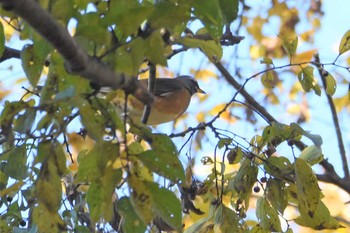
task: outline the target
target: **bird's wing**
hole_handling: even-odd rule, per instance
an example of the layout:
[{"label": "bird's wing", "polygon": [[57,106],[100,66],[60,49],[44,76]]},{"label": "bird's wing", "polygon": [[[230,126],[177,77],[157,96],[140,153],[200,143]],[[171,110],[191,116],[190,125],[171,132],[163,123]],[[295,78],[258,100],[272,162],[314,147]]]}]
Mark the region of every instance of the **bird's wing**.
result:
[{"label": "bird's wing", "polygon": [[[153,93],[157,96],[165,96],[173,92],[178,91],[183,89],[183,86],[177,80],[169,78],[156,78],[155,83],[155,93]],[[148,80],[140,80],[145,87],[147,87],[147,84]]]}]

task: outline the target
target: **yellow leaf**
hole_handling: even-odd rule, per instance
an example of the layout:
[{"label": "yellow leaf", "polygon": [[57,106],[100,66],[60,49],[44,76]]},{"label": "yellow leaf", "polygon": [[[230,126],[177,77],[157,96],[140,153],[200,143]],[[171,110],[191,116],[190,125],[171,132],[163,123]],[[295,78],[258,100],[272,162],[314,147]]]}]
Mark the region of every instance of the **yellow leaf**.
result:
[{"label": "yellow leaf", "polygon": [[340,43],[339,48],[339,55],[340,55],[348,51],[349,49],[350,51],[350,30],[348,30],[343,36]]},{"label": "yellow leaf", "polygon": [[[293,63],[300,63],[307,62],[311,61],[315,53],[317,53],[317,50],[315,49],[311,49],[313,50],[309,50],[301,53],[296,54],[293,58]],[[301,66],[303,66],[303,67],[308,65],[309,64],[305,64]]]}]

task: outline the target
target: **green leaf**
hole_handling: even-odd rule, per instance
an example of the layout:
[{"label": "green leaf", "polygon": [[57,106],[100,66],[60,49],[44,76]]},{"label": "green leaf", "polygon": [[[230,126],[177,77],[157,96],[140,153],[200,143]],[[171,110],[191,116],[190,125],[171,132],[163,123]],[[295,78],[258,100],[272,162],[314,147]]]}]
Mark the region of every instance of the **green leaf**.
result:
[{"label": "green leaf", "polygon": [[231,209],[221,204],[220,204],[217,208],[214,213],[214,224],[215,222],[214,228],[214,232],[239,232],[239,224],[237,214]]},{"label": "green leaf", "polygon": [[314,145],[310,145],[312,146],[309,146],[304,149],[303,150],[300,155],[299,158],[303,159],[309,163],[311,165],[313,165],[318,163],[322,161],[324,157],[322,153],[322,151],[320,147]]},{"label": "green leaf", "polygon": [[59,92],[56,94],[54,99],[55,101],[66,100],[72,97],[76,94],[76,90],[74,86],[70,86],[64,90]]},{"label": "green leaf", "polygon": [[278,215],[277,211],[273,208],[271,206],[266,200],[265,198],[261,197],[259,197],[257,201],[256,214],[260,224],[264,230],[275,232],[282,232],[281,225]]},{"label": "green leaf", "polygon": [[80,15],[79,14],[78,24],[76,28],[75,38],[76,37],[85,41],[85,40],[89,41],[87,46],[93,42],[100,45],[109,45],[109,44],[111,40],[111,33],[107,29],[107,25],[104,25],[98,12],[91,12]]},{"label": "green leaf", "polygon": [[322,201],[320,201],[314,216],[312,218],[308,216],[304,216],[302,215],[298,217],[294,220],[297,224],[315,229],[315,230],[334,229],[343,228],[335,218],[331,216],[329,211],[328,209]]},{"label": "green leaf", "polygon": [[64,23],[68,23],[69,19],[73,17],[74,11],[77,6],[73,4],[75,3],[75,2],[68,0],[58,0],[53,2],[51,11],[50,12],[56,20],[60,20],[64,22]]},{"label": "green leaf", "polygon": [[162,66],[167,66],[167,51],[168,51],[161,34],[160,31],[155,31],[148,37],[144,40],[146,50],[145,52],[145,56],[154,64],[158,64]]},{"label": "green leaf", "polygon": [[238,11],[238,7],[239,3],[238,0],[219,0],[219,4],[224,24],[229,24],[234,21],[237,17]]},{"label": "green leaf", "polygon": [[254,166],[249,159],[244,159],[246,160],[243,160],[234,180],[233,186],[236,191],[239,195],[240,200],[241,199],[245,201],[244,206],[246,210],[248,209],[249,205],[249,201],[252,190],[253,185],[256,183],[257,178],[258,170],[257,166]]},{"label": "green leaf", "polygon": [[86,103],[87,104],[82,104],[80,107],[80,113],[82,124],[85,126],[89,136],[93,139],[98,141],[102,140],[103,136],[105,133],[105,128],[106,126],[104,116],[102,116],[99,112],[92,108],[90,104]]},{"label": "green leaf", "polygon": [[204,1],[200,0],[195,0],[193,4],[194,8],[194,13],[202,22],[207,29],[210,34],[213,38],[217,39],[221,38],[224,24],[223,22],[221,13],[219,5],[219,1],[215,0],[208,0]]},{"label": "green leaf", "polygon": [[130,200],[134,210],[139,218],[147,225],[152,221],[154,217],[153,208],[153,200],[149,185],[143,181],[139,179],[140,178],[135,175],[131,173],[128,176],[127,181],[130,193]]},{"label": "green leaf", "polygon": [[1,57],[3,53],[5,48],[5,35],[3,25],[0,21],[0,55]]},{"label": "green leaf", "polygon": [[284,49],[289,56],[290,57],[291,57],[296,53],[298,42],[298,37],[296,36],[293,38],[282,38],[282,45]]},{"label": "green leaf", "polygon": [[270,178],[267,183],[266,186],[266,197],[267,199],[274,209],[278,210],[282,215],[288,204],[288,197],[287,190],[285,184],[282,180],[278,179]]},{"label": "green leaf", "polygon": [[277,73],[273,71],[269,71],[267,72],[266,72],[262,75],[261,80],[261,81],[264,86],[264,87],[269,88],[273,88],[277,85],[278,81],[279,81],[277,77]]},{"label": "green leaf", "polygon": [[151,145],[153,150],[148,150],[143,152],[135,157],[138,159],[151,171],[156,173],[169,179],[174,182],[180,181],[184,181],[185,177],[184,170],[182,165],[177,155],[177,151],[175,146],[167,135],[153,135],[151,141],[152,139]]},{"label": "green leaf", "polygon": [[182,211],[181,204],[179,200],[173,192],[165,188],[159,188],[158,184],[150,182],[145,183],[150,187],[149,189],[152,197],[153,209],[155,216],[160,217],[164,221],[172,228],[178,232],[182,232]]},{"label": "green leaf", "polygon": [[264,57],[261,61],[260,59],[260,63],[263,64],[272,65],[273,63],[272,59],[268,57]]},{"label": "green leaf", "polygon": [[336,82],[334,78],[331,74],[327,72],[329,74],[325,77],[326,85],[326,93],[331,96],[333,96],[336,90],[337,86]]},{"label": "green leaf", "polygon": [[315,81],[313,72],[314,68],[312,66],[308,66],[304,68],[298,73],[298,78],[301,85],[304,90],[304,91],[309,92],[312,88],[318,96],[319,94],[320,96],[321,92],[320,88],[317,84],[316,79]]},{"label": "green leaf", "polygon": [[[112,25],[117,24],[117,27],[121,30],[123,34],[128,36],[133,34],[136,35],[142,23],[147,20],[147,19],[154,11],[154,6],[146,2],[140,3],[134,0],[119,0],[110,2],[108,9],[109,9],[107,14],[103,19],[108,25]],[[132,20],[130,20],[130,16],[132,16]]]},{"label": "green leaf", "polygon": [[27,170],[28,168],[26,163],[27,161],[26,145],[24,144],[20,146],[15,148],[10,152],[9,153],[9,157],[6,165],[4,171],[5,174],[10,177],[14,179],[20,180],[25,178],[27,174]]},{"label": "green leaf", "polygon": [[51,49],[49,45],[44,41],[41,44],[41,40],[36,42],[34,45],[27,45],[22,49],[21,54],[22,67],[32,87],[36,87],[37,84],[42,72],[46,57]]},{"label": "green leaf", "polygon": [[194,48],[200,48],[208,57],[211,61],[216,62],[220,61],[222,57],[223,53],[222,47],[221,46],[218,42],[211,40],[203,40],[186,37],[182,38],[179,38],[177,42],[187,47]]},{"label": "green leaf", "polygon": [[184,29],[188,22],[190,18],[191,14],[191,4],[187,1],[160,1],[154,5],[155,9],[152,13],[149,18],[149,22],[152,28],[156,28],[158,29],[162,28],[173,29],[179,26]]},{"label": "green leaf", "polygon": [[123,221],[121,221],[121,225],[124,233],[144,233],[147,227],[135,212],[129,198],[125,197],[123,197],[119,200],[118,200],[116,204],[118,213],[122,217]]},{"label": "green leaf", "polygon": [[29,134],[32,128],[36,115],[36,110],[32,108],[28,108],[25,112],[24,114],[18,116],[18,117],[14,123],[14,130],[19,133],[24,134],[26,133]]},{"label": "green leaf", "polygon": [[219,149],[221,149],[225,146],[227,146],[231,144],[232,143],[232,139],[230,138],[221,138],[218,143],[217,145]]},{"label": "green leaf", "polygon": [[[88,203],[91,220],[94,224],[95,223],[102,218],[109,222],[112,217],[113,213],[112,194],[111,190],[112,190],[112,192],[115,187],[110,184],[109,186],[93,182],[89,186],[86,199],[87,203]],[[102,176],[101,179],[103,179]],[[106,191],[108,190],[109,192]]]},{"label": "green leaf", "polygon": [[339,45],[339,55],[340,55],[348,51],[349,49],[350,51],[350,30],[348,30],[343,36]]},{"label": "green leaf", "polygon": [[144,61],[147,46],[142,38],[136,38],[129,43],[125,45],[119,47],[116,51],[115,56],[116,54],[115,61],[115,69],[120,72],[124,72],[129,75],[136,75],[138,72],[141,65]]},{"label": "green leaf", "polygon": [[33,217],[33,224],[35,224],[38,228],[39,229],[35,232],[59,232],[59,226],[63,226],[65,225],[61,218],[60,217],[57,211],[56,212],[52,212],[49,210],[43,205],[38,205],[33,208],[32,219]]},{"label": "green leaf", "polygon": [[320,202],[321,194],[320,189],[318,185],[317,179],[310,166],[304,159],[297,158],[295,162],[295,173],[296,177],[297,193],[298,205],[299,211],[302,217],[309,218],[313,218]]},{"label": "green leaf", "polygon": [[208,217],[198,220],[184,231],[184,233],[204,233],[215,232],[213,231],[214,227],[214,219],[213,215],[209,215]]},{"label": "green leaf", "polygon": [[108,164],[112,164],[117,158],[119,154],[119,145],[106,141],[101,142],[97,142],[93,148],[89,152],[81,151],[78,157],[79,169],[76,177],[75,182],[100,182],[100,179],[104,174]]},{"label": "green leaf", "polygon": [[235,164],[239,163],[242,159],[244,155],[244,153],[240,147],[237,147],[231,150],[230,151],[227,155],[227,159],[230,165],[231,164]]}]

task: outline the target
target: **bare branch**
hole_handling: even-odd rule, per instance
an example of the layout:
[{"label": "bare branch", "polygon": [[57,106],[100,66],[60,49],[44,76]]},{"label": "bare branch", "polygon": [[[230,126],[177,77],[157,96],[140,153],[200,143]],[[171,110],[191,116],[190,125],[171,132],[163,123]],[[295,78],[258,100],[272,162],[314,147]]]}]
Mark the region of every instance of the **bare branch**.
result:
[{"label": "bare branch", "polygon": [[79,75],[101,86],[107,86],[116,89],[122,89],[129,93],[133,94],[139,100],[146,104],[153,102],[153,96],[144,89],[136,80],[136,78],[129,78],[122,74],[117,74],[103,63],[88,56],[88,55],[77,43],[70,35],[66,29],[57,23],[53,17],[48,12],[41,8],[37,2],[33,0],[0,0],[2,7],[6,10],[11,10],[16,14],[22,18],[28,23],[49,42],[53,45],[56,50],[62,55],[66,62],[66,69],[71,73]]},{"label": "bare branch", "polygon": [[[148,66],[149,70],[148,88],[148,91],[153,94],[154,94],[155,90],[156,69],[156,67],[153,63],[149,62]],[[147,104],[146,104],[144,108],[143,114],[141,120],[142,123],[147,124],[147,122],[149,118],[151,111],[151,105]]]},{"label": "bare branch", "polygon": [[268,122],[270,124],[273,122],[277,122],[277,121],[271,114],[267,112],[265,108],[258,103],[244,88],[246,82],[242,85],[237,82],[231,75],[225,67],[220,63],[213,63],[216,67],[221,73],[229,84],[230,84],[244,97],[247,102],[253,109],[261,114]]},{"label": "bare branch", "polygon": [[[341,131],[339,122],[335,106],[332,97],[326,93],[327,100],[331,111],[333,123],[335,127],[338,144],[340,154],[342,162],[344,175],[344,179],[349,180],[350,177],[349,172],[348,161],[347,161],[345,149]],[[326,77],[328,73],[328,72],[324,70],[323,66],[321,65],[319,56],[320,55],[316,54],[314,55],[315,61],[314,65],[318,68],[319,74],[321,78],[323,86],[323,89],[326,91],[327,86],[326,81]]]}]

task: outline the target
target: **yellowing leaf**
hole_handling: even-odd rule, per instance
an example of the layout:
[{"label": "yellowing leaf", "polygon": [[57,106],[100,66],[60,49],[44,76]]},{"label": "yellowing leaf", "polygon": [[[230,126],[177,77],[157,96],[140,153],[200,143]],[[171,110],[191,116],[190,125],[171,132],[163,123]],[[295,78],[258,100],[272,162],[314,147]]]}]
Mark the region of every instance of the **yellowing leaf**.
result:
[{"label": "yellowing leaf", "polygon": [[296,178],[297,192],[298,206],[301,216],[307,218],[313,218],[320,202],[321,202],[320,197],[321,199],[321,193],[320,189],[318,185],[317,179],[310,166],[304,159],[297,158],[295,162],[295,170]]},{"label": "yellowing leaf", "polygon": [[291,58],[296,52],[297,47],[298,43],[298,37],[296,36],[293,38],[288,38],[290,39],[282,38],[282,45],[284,49]]},{"label": "yellowing leaf", "polygon": [[142,181],[136,176],[132,174],[131,173],[128,177],[127,182],[129,186],[130,194],[130,200],[133,207],[135,211],[138,216],[145,224],[149,224],[152,220],[154,216],[153,215],[152,207],[153,203],[152,202],[151,193],[149,189],[150,188],[146,183]]},{"label": "yellowing leaf", "polygon": [[264,57],[261,61],[260,59],[260,63],[263,64],[269,64],[267,65],[273,64],[273,63],[272,59],[268,57]]},{"label": "yellowing leaf", "polygon": [[261,80],[262,84],[267,88],[274,88],[277,84],[279,80],[278,81],[277,74],[273,71],[270,71],[266,72],[262,75]]},{"label": "yellowing leaf", "polygon": [[312,165],[316,164],[323,160],[323,156],[321,148],[317,146],[313,145],[306,147],[301,153],[299,157],[300,158],[305,160],[308,162]]},{"label": "yellowing leaf", "polygon": [[[315,53],[317,53],[317,50],[315,49],[311,49],[313,50],[304,51],[306,52],[299,53],[294,56],[293,57],[293,63],[300,63],[307,62],[311,61]],[[305,64],[301,66],[305,66],[308,64]]]},{"label": "yellowing leaf", "polygon": [[259,222],[263,229],[267,231],[280,232],[282,231],[280,222],[277,211],[267,202],[265,198],[261,197],[259,197],[257,203],[256,212]]},{"label": "yellowing leaf", "polygon": [[333,76],[329,73],[328,74],[325,78],[326,84],[326,93],[331,96],[333,96],[336,90],[337,85],[335,80]]},{"label": "yellowing leaf", "polygon": [[343,36],[340,43],[339,48],[339,55],[340,55],[348,51],[349,49],[350,51],[350,30],[348,30]]}]

